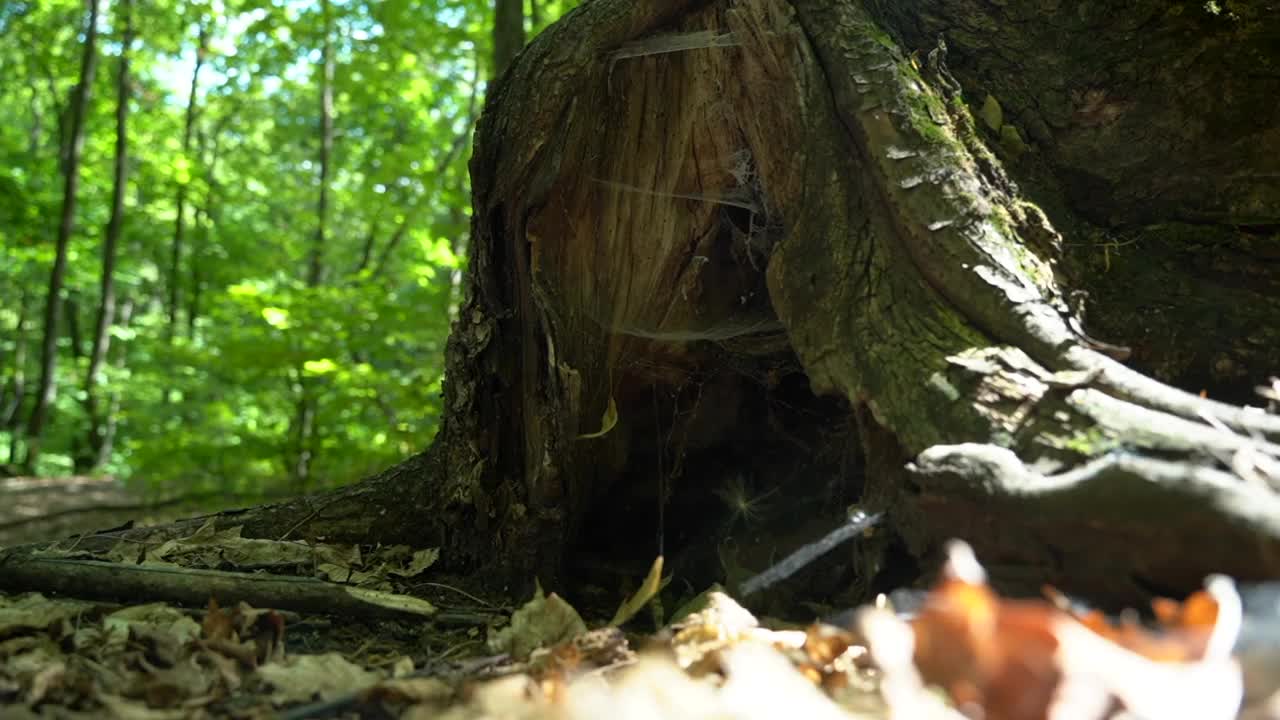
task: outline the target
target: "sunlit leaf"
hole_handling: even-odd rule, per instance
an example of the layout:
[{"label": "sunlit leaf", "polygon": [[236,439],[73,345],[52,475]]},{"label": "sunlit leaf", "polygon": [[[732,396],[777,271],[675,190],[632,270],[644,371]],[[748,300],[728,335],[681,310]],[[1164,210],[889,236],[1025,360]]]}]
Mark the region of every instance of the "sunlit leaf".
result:
[{"label": "sunlit leaf", "polygon": [[289,317],[289,312],[283,308],[273,307],[262,308],[261,315],[268,324],[278,329],[285,329],[290,326]]},{"label": "sunlit leaf", "polygon": [[450,240],[442,237],[431,239],[426,237],[419,240],[427,259],[437,266],[447,268],[455,268],[459,265],[457,256],[454,254]]},{"label": "sunlit leaf", "polygon": [[331,359],[327,359],[305,361],[303,366],[306,373],[312,375],[322,375],[332,373],[339,367]]},{"label": "sunlit leaf", "polygon": [[185,155],[179,155],[174,158],[173,165],[174,177],[176,182],[183,185],[189,184],[191,180],[191,162]]},{"label": "sunlit leaf", "polygon": [[646,577],[637,590],[620,605],[609,625],[616,626],[624,624],[643,608],[661,589],[662,584],[663,556],[659,555],[655,559]]},{"label": "sunlit leaf", "polygon": [[618,419],[618,413],[615,401],[612,395],[610,395],[607,407],[602,417],[600,430],[591,433],[579,435],[579,439],[589,439],[603,437],[616,426]]}]

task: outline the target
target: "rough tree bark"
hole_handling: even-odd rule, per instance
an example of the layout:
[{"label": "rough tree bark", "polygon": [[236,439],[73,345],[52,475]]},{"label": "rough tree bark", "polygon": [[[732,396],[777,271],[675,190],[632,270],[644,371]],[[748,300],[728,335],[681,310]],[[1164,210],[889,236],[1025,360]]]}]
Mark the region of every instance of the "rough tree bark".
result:
[{"label": "rough tree bark", "polygon": [[[429,450],[352,489],[226,517],[251,533],[440,545],[445,566],[499,580],[558,582],[598,577],[600,561],[635,575],[660,550],[691,583],[752,571],[837,521],[850,501],[887,514],[881,530],[803,581],[814,590],[851,596],[910,580],[944,538],[960,536],[974,544],[1000,586],[1029,591],[1046,581],[1110,602],[1190,588],[1211,570],[1250,579],[1280,573],[1280,502],[1273,487],[1280,461],[1280,416],[1198,396],[1199,389],[1240,400],[1276,366],[1277,270],[1264,260],[1276,247],[1280,154],[1280,110],[1257,99],[1275,96],[1278,74],[1264,14],[1210,15],[1200,3],[1134,2],[1124,9],[930,0],[894,4],[863,0],[593,1],[539,35],[492,89],[476,135],[468,292],[447,348],[446,421]],[[1081,325],[1081,289],[1106,340],[1092,340]],[[1245,316],[1213,328],[1205,317]],[[1202,93],[1226,86],[1215,104]]]}]

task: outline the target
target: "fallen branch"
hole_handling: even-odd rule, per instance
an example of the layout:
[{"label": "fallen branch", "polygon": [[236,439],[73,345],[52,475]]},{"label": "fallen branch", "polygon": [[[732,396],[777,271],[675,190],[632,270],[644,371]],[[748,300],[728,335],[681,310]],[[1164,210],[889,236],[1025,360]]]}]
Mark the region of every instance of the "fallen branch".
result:
[{"label": "fallen branch", "polygon": [[165,602],[190,606],[204,606],[212,596],[226,607],[241,601],[258,608],[283,608],[300,612],[355,616],[368,618],[407,617],[430,617],[436,614],[434,606],[424,600],[302,577],[183,568],[175,566],[135,565],[88,560],[10,555],[0,563],[0,590],[8,592],[36,591],[99,600]]}]

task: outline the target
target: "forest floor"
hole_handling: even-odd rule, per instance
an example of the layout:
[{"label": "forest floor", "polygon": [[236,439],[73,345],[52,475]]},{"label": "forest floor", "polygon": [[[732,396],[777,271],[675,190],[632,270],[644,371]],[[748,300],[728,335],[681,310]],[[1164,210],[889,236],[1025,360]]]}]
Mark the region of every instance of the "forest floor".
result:
[{"label": "forest floor", "polygon": [[[86,552],[82,533],[139,500],[111,482],[77,478],[56,483],[22,482],[1,505],[0,526],[60,534],[61,540],[0,553],[0,717],[157,720],[188,718],[389,718],[623,720],[885,719],[1102,720],[1122,711],[1149,720],[1280,719],[1280,668],[1238,655],[1242,605],[1234,587],[1219,582],[1183,601],[1156,603],[1153,622],[1120,621],[1073,609],[1060,596],[1046,600],[1005,600],[984,584],[984,572],[966,545],[957,542],[938,582],[917,608],[865,607],[838,623],[787,624],[759,619],[716,586],[665,621],[641,613],[665,584],[660,561],[610,620],[582,616],[564,597],[539,590],[531,600],[482,597],[435,571],[437,549],[350,546],[241,537],[239,527],[217,529],[211,522],[184,536],[151,543],[121,540],[107,552]],[[37,498],[48,500],[44,513],[82,523],[57,527],[24,521]],[[83,509],[87,503],[106,505],[103,516]],[[1278,644],[1262,660],[1277,661]]]},{"label": "forest floor", "polygon": [[231,507],[253,505],[259,498],[240,497],[222,492],[205,492],[193,494],[157,494],[138,491],[111,477],[73,476],[51,477],[23,477],[0,478],[0,547],[65,538],[83,533],[90,533],[132,522],[139,525],[160,524],[198,514],[217,512]]},{"label": "forest floor", "polygon": [[136,517],[137,511],[146,506],[146,499],[127,489],[113,478],[71,476],[67,477],[17,477],[0,480],[0,547],[56,538],[120,524]]}]

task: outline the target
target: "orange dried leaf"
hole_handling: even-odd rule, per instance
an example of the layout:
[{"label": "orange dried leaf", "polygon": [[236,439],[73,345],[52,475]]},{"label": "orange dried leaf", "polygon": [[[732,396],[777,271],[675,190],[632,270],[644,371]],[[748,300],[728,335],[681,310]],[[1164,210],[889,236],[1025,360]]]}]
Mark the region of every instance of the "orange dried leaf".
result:
[{"label": "orange dried leaf", "polygon": [[1152,608],[1160,629],[1159,633],[1149,630],[1130,619],[1122,619],[1117,625],[1098,610],[1083,612],[1072,610],[1065,597],[1053,588],[1046,588],[1045,593],[1053,604],[1088,629],[1120,646],[1151,660],[1162,662],[1182,662],[1201,658],[1218,617],[1217,602],[1206,591],[1198,591],[1189,596],[1184,603],[1165,598],[1157,598],[1152,601]]},{"label": "orange dried leaf", "polygon": [[981,708],[987,720],[1041,720],[1058,684],[1059,672],[1054,659],[1057,643],[1052,631],[1052,621],[1062,614],[1045,601],[1003,601],[985,583],[985,575],[967,545],[952,543],[942,582],[931,592],[919,614],[910,622],[915,638],[914,662],[923,680],[946,690],[961,709],[972,706]]},{"label": "orange dried leaf", "polygon": [[1152,609],[1158,621],[1167,628],[1190,629],[1194,628],[1203,629],[1212,628],[1218,620],[1218,603],[1206,590],[1200,590],[1190,595],[1183,603],[1163,598],[1158,598],[1152,601]]},{"label": "orange dried leaf", "polygon": [[[1216,597],[1231,598],[1210,583],[1210,592],[1195,593],[1182,603],[1164,600],[1152,604],[1162,629],[1152,632],[1130,619],[1115,624],[1099,611],[1074,611],[1061,593],[1046,587],[1047,601],[1002,599],[986,583],[985,574],[966,544],[952,542],[943,576],[909,626],[914,637],[913,663],[922,681],[943,688],[962,711],[992,720],[1043,720],[1050,717],[1095,720],[1106,717],[1117,707],[1175,707],[1184,701],[1218,718],[1233,706],[1232,668],[1224,655],[1206,656],[1215,634],[1232,625],[1230,611],[1224,626]],[[1178,684],[1185,678],[1185,688],[1156,690],[1163,679]],[[1123,669],[1132,680],[1104,668]],[[1198,697],[1181,699],[1180,694],[1199,692]],[[1214,698],[1201,697],[1206,690],[1218,693]]]},{"label": "orange dried leaf", "polygon": [[962,710],[969,706],[981,707],[987,720],[1040,720],[1051,701],[1060,675],[1054,658],[1057,645],[1050,622],[1059,612],[1044,602],[1002,601],[988,587],[947,579],[933,593],[922,610],[911,623],[916,639],[914,660],[924,682],[943,687]]},{"label": "orange dried leaf", "polygon": [[215,598],[211,597],[208,604],[207,609],[202,625],[202,637],[207,640],[225,640],[232,639],[235,634],[233,621],[229,613],[221,608]]}]

